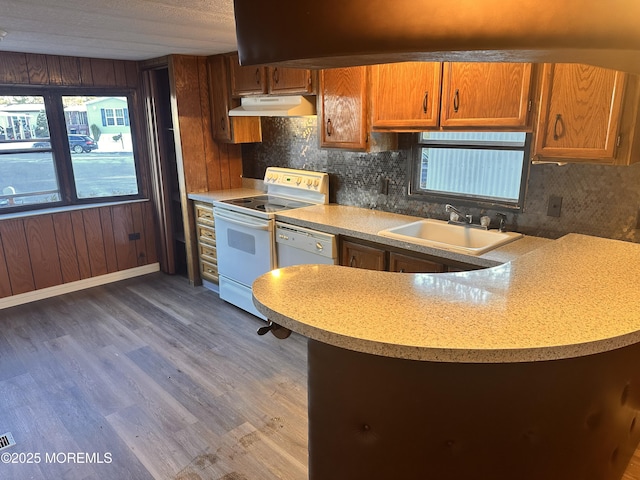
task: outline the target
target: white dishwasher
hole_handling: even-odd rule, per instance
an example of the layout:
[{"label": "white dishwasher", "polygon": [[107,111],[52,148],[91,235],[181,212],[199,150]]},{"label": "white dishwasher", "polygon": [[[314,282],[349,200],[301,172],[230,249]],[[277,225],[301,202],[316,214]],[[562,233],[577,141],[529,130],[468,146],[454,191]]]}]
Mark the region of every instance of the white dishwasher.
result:
[{"label": "white dishwasher", "polygon": [[275,226],[276,248],[277,268],[296,265],[307,264],[338,264],[338,257],[336,237],[334,235],[284,223],[277,221]]}]

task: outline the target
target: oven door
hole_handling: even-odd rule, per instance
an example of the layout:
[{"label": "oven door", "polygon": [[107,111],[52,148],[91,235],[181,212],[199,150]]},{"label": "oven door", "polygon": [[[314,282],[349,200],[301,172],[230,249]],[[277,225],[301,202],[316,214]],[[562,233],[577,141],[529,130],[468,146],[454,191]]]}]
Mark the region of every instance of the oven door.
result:
[{"label": "oven door", "polygon": [[264,219],[220,208],[214,207],[214,213],[219,275],[227,278],[250,288],[254,280],[261,275],[275,268],[274,239],[273,235],[274,219]]},{"label": "oven door", "polygon": [[218,257],[219,293],[221,299],[238,307],[264,320],[267,318],[254,307],[251,286],[254,280],[261,275],[275,268],[275,250],[273,234],[274,219],[264,219],[214,207],[214,216]]}]

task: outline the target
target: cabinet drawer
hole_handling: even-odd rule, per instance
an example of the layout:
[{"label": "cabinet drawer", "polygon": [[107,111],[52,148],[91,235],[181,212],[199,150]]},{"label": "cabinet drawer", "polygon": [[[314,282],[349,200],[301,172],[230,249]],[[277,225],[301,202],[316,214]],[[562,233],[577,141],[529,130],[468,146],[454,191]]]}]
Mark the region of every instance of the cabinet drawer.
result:
[{"label": "cabinet drawer", "polygon": [[217,251],[215,247],[210,245],[200,244],[199,247],[199,256],[201,259],[213,264],[217,264]]},{"label": "cabinet drawer", "polygon": [[218,270],[217,265],[208,262],[200,259],[200,267],[201,277],[210,281],[218,283]]},{"label": "cabinet drawer", "polygon": [[203,243],[206,243],[210,245],[215,245],[216,240],[215,235],[215,229],[208,226],[197,225],[197,232],[198,240]]},{"label": "cabinet drawer", "polygon": [[214,225],[214,219],[213,215],[212,206],[207,204],[203,204],[195,203],[196,222],[200,224],[212,226]]}]

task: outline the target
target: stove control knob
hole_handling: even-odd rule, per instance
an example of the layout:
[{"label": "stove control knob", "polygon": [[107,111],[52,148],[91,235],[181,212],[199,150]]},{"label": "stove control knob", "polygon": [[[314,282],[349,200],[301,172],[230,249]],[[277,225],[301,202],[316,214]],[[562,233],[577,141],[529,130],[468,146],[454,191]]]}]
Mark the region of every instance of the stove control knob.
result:
[{"label": "stove control knob", "polygon": [[307,178],[306,184],[309,186],[311,186],[312,182],[313,181],[309,178],[308,180]]},{"label": "stove control knob", "polygon": [[313,183],[314,187],[316,187],[316,189],[319,185],[319,180],[317,179],[315,179]]},{"label": "stove control knob", "polygon": [[300,185],[301,181],[302,181],[301,177],[297,177],[296,180],[296,184],[299,185]]}]

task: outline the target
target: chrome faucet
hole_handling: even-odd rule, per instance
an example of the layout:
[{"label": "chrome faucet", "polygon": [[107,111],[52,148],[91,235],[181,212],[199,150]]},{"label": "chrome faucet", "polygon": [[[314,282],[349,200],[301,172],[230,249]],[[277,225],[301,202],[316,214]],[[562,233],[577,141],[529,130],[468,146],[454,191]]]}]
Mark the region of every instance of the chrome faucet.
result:
[{"label": "chrome faucet", "polygon": [[450,204],[446,204],[445,208],[446,212],[452,212],[456,214],[459,218],[457,221],[451,220],[451,216],[449,222],[454,223],[471,224],[473,219],[472,215],[468,214],[467,215],[463,214],[460,210]]},{"label": "chrome faucet", "polygon": [[506,224],[507,218],[505,214],[501,213],[497,213],[496,215],[499,221],[499,225],[498,229],[501,233],[506,231]]}]

